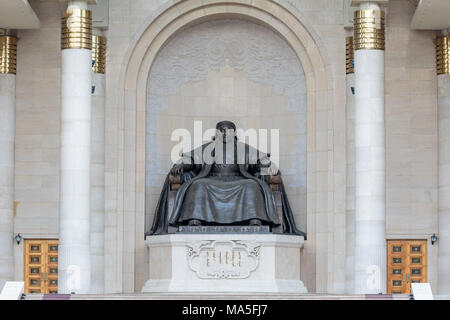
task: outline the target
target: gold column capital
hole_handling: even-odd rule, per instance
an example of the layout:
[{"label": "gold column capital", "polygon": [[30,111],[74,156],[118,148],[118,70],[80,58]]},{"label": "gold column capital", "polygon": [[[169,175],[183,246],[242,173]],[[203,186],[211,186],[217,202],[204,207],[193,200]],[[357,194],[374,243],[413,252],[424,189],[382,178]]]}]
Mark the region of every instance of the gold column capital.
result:
[{"label": "gold column capital", "polygon": [[64,12],[61,21],[61,49],[83,49],[92,50],[92,14],[90,10],[80,9],[71,9]]},{"label": "gold column capital", "polygon": [[354,72],[354,50],[353,37],[351,36],[347,37],[346,38],[346,74],[353,74]]},{"label": "gold column capital", "polygon": [[16,74],[17,58],[17,40],[14,36],[6,35],[0,35],[0,74]]},{"label": "gold column capital", "polygon": [[450,74],[450,37],[448,36],[441,36],[437,38],[436,43],[437,65],[437,74],[439,75],[446,74]]},{"label": "gold column capital", "polygon": [[103,74],[105,73],[106,61],[106,37],[94,35],[92,37],[92,58],[93,62],[92,71],[95,73]]},{"label": "gold column capital", "polygon": [[354,16],[354,50],[362,50],[366,49],[385,50],[385,15],[384,11],[373,10],[369,9],[370,10],[359,10],[355,11]]}]

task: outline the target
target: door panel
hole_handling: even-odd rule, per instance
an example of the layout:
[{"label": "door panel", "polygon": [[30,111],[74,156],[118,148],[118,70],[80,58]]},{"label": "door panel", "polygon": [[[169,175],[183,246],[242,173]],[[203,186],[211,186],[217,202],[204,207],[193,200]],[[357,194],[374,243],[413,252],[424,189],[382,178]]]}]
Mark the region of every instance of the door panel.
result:
[{"label": "door panel", "polygon": [[58,277],[58,240],[25,240],[24,245],[24,271],[25,293],[40,293],[44,294],[53,293],[57,293]]},{"label": "door panel", "polygon": [[46,262],[47,266],[46,271],[46,279],[47,293],[57,293],[58,287],[58,240],[49,240],[47,243],[47,258]]},{"label": "door panel", "polygon": [[411,294],[411,283],[416,282],[427,282],[427,240],[387,240],[387,293],[392,293]]}]

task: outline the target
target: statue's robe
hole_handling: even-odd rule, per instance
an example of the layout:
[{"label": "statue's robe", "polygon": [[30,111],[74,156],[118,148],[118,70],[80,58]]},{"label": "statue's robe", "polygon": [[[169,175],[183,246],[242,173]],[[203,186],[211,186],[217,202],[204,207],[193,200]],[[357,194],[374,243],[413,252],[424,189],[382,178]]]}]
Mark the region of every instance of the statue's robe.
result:
[{"label": "statue's robe", "polygon": [[[212,171],[216,170],[214,163],[207,163],[203,157],[203,151],[214,141],[183,155],[183,159],[192,170],[184,171],[182,184],[176,195],[173,212],[169,221],[168,216],[169,179],[167,175],[157,207],[151,230],[145,235],[167,234],[169,225],[176,226],[183,224],[192,219],[196,219],[208,224],[222,224],[227,225],[244,223],[251,219],[259,219],[265,224],[276,226],[282,223],[278,217],[274,195],[266,180],[268,176],[260,175],[261,163],[269,163],[268,155],[236,140],[235,149],[245,150],[244,157],[237,165],[238,174],[229,176],[211,175]],[[283,233],[306,236],[303,232],[296,229],[292,213],[283,184],[281,184],[281,195],[283,211]]]}]

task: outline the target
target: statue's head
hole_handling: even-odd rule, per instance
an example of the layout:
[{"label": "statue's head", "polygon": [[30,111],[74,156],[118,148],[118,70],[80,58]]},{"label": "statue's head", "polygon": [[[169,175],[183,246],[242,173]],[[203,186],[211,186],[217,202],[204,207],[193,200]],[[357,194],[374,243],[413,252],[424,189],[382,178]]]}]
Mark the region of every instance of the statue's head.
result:
[{"label": "statue's head", "polygon": [[222,121],[217,123],[216,128],[217,132],[217,136],[221,137],[225,143],[232,141],[236,135],[236,127],[234,123],[230,121]]}]

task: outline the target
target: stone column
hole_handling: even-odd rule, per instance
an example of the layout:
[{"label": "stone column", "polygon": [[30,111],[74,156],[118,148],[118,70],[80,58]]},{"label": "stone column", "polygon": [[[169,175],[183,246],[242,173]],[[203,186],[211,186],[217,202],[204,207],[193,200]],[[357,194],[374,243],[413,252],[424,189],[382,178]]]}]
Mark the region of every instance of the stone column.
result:
[{"label": "stone column", "polygon": [[105,74],[106,52],[106,38],[101,35],[101,31],[94,29],[94,34],[92,38],[92,61],[93,65],[92,69],[93,75],[92,91],[91,140],[91,240],[91,293],[104,293],[104,212],[105,204],[104,195],[105,177],[104,173],[105,165],[105,153],[104,155],[105,143],[104,135],[105,129]]},{"label": "stone column", "polygon": [[359,10],[355,12],[354,27],[355,73],[355,259],[355,270],[354,293],[377,293],[386,291],[386,250],[385,227],[385,138],[384,103],[384,13],[376,2],[362,2]]},{"label": "stone column", "polygon": [[437,38],[437,63],[438,85],[438,117],[439,139],[439,187],[438,191],[439,203],[439,219],[438,248],[438,294],[443,295],[450,295],[450,36],[443,36]]},{"label": "stone column", "polygon": [[16,51],[16,38],[8,35],[1,35],[0,38],[0,292],[5,282],[14,278],[14,261],[13,256],[14,242],[13,235],[14,223],[13,219],[14,205],[14,151],[15,129],[15,97]]},{"label": "stone column", "polygon": [[61,47],[62,51],[61,98],[61,148],[60,171],[60,206],[59,229],[60,244],[59,249],[59,280],[58,293],[89,293],[90,281],[90,158],[91,136],[91,112],[92,58],[91,54],[92,42],[92,21],[91,12],[87,10],[87,1],[71,1],[62,19],[62,28]]},{"label": "stone column", "polygon": [[354,72],[354,60],[353,37],[351,36],[346,38],[346,145],[346,160],[347,164],[346,171],[346,287],[345,292],[349,293],[353,293],[354,269],[354,258],[355,216],[355,139],[354,137],[355,125]]}]

